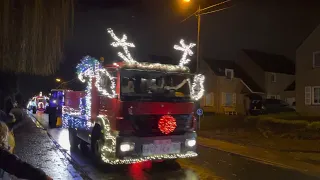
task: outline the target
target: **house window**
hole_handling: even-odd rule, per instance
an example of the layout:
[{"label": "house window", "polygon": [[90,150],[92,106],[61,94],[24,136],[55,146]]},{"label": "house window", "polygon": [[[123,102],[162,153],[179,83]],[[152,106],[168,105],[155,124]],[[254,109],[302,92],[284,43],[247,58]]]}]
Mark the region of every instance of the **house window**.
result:
[{"label": "house window", "polygon": [[228,106],[232,106],[232,93],[226,93],[225,96],[225,105]]},{"label": "house window", "polygon": [[320,86],[314,86],[316,87],[312,87],[312,104],[316,105],[320,105]]},{"label": "house window", "polygon": [[[278,95],[269,95],[268,94],[267,99],[278,99],[277,96]],[[279,98],[280,100],[280,97]]]},{"label": "house window", "polygon": [[307,86],[306,88],[305,86],[305,105],[311,105],[311,96],[312,98],[311,86]]},{"label": "house window", "polygon": [[214,102],[213,104],[213,100],[214,96],[213,98],[213,93],[208,93],[207,95],[206,93],[205,100],[205,106],[213,106]]},{"label": "house window", "polygon": [[314,52],[313,55],[313,67],[315,68],[319,68],[320,66],[320,51],[316,52]]},{"label": "house window", "polygon": [[223,91],[222,96],[222,106],[236,106],[236,93],[224,93]]},{"label": "house window", "polygon": [[234,78],[234,70],[232,69],[225,69],[225,75],[227,79],[231,79]]},{"label": "house window", "polygon": [[276,73],[271,73],[271,82],[276,82]]}]

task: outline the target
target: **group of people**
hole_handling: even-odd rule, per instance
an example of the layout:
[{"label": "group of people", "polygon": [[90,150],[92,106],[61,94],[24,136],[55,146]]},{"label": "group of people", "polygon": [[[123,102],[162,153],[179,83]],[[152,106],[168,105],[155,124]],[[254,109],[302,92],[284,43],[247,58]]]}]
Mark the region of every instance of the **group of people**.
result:
[{"label": "group of people", "polygon": [[15,145],[14,137],[13,132],[19,125],[21,125],[25,117],[24,114],[22,106],[21,108],[22,102],[20,98],[16,96],[17,103],[13,103],[10,97],[5,99],[5,104],[3,110],[0,110],[0,179],[7,180],[11,179],[11,175],[17,176],[17,178],[37,180],[51,180],[51,178],[44,173],[41,169],[36,168],[28,163],[23,161],[15,155],[13,154]]},{"label": "group of people", "polygon": [[135,78],[131,78],[123,79],[123,84],[121,88],[121,92],[124,93],[133,93],[146,92],[144,91],[151,92],[156,92],[160,90],[173,90],[175,91],[179,89],[184,86],[187,82],[187,79],[184,79],[180,84],[176,85],[174,85],[173,80],[173,78],[168,77],[167,76],[166,81],[164,77],[159,77],[155,79],[155,83],[151,78],[145,79],[144,83],[142,80],[142,78],[136,77]]}]

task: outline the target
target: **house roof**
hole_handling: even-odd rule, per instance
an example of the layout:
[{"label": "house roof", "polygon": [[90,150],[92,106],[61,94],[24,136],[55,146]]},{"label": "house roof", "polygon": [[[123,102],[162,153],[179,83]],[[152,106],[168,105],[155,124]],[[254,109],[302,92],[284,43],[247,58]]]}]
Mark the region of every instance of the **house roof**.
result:
[{"label": "house roof", "polygon": [[318,25],[313,29],[312,30],[309,34],[308,32],[308,36],[307,34],[306,38],[303,39],[297,47],[296,49],[298,49],[304,44],[307,39],[311,37],[313,33],[314,33],[320,29],[320,24],[316,24]]},{"label": "house roof", "polygon": [[243,52],[247,54],[249,58],[253,61],[265,71],[267,72],[282,73],[286,74],[290,74],[294,75],[295,73],[295,66],[294,62],[283,55],[272,54],[258,51],[256,50],[252,50],[244,49]]},{"label": "house roof", "polygon": [[295,89],[295,81],[291,83],[284,91],[294,91]]},{"label": "house roof", "polygon": [[254,92],[263,92],[263,91],[248,74],[238,65],[233,61],[225,60],[206,59],[205,60],[215,74],[219,76],[225,76],[225,69],[233,69],[234,71],[234,77],[241,79],[243,83],[247,86]]}]

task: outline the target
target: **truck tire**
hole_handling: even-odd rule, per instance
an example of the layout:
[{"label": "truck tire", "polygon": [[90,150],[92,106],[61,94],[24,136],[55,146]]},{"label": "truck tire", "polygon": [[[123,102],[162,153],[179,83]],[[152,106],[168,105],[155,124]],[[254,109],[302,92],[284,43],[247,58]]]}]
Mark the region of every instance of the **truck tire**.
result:
[{"label": "truck tire", "polygon": [[81,143],[80,141],[80,148],[81,152],[85,155],[88,155],[89,150],[88,143],[80,139]]},{"label": "truck tire", "polygon": [[93,155],[93,160],[95,164],[102,164],[101,153],[100,148],[101,150],[101,146],[102,136],[101,129],[100,125],[96,125],[93,129],[92,131],[91,138],[91,151]]},{"label": "truck tire", "polygon": [[77,133],[75,129],[68,128],[70,129],[68,129],[69,131],[69,136],[70,150],[73,151],[78,149],[78,145],[80,144],[80,139],[78,138],[76,133]]}]

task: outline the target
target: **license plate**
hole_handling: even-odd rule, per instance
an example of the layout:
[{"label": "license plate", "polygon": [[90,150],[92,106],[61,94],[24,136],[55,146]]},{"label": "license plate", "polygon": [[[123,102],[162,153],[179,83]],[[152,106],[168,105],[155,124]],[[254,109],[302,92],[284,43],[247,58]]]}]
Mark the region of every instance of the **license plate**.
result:
[{"label": "license plate", "polygon": [[153,142],[155,143],[149,144],[144,144],[142,150],[143,157],[144,156],[156,155],[163,154],[173,154],[180,153],[180,149],[181,147],[180,142],[171,142],[171,140],[157,140]]}]

